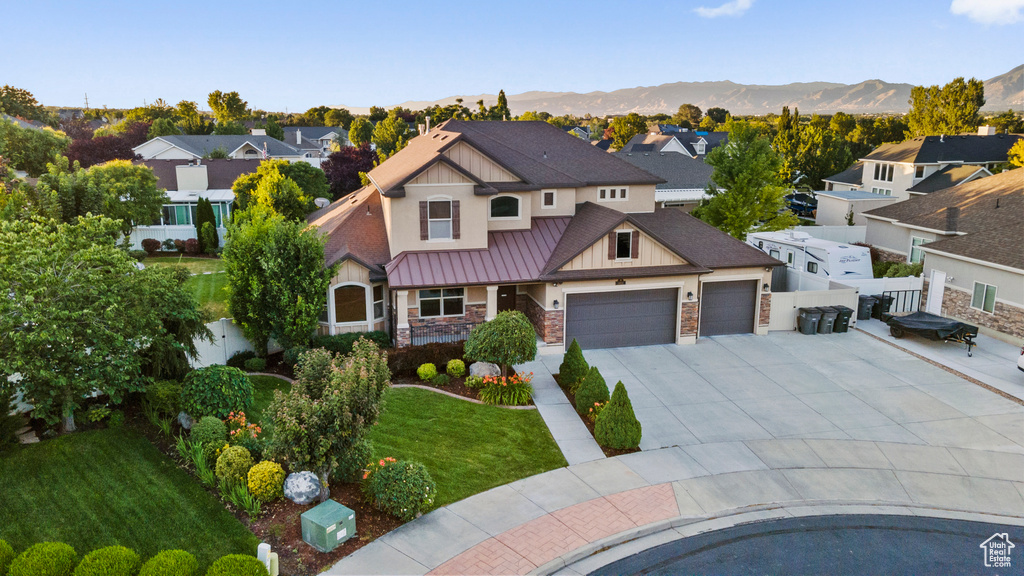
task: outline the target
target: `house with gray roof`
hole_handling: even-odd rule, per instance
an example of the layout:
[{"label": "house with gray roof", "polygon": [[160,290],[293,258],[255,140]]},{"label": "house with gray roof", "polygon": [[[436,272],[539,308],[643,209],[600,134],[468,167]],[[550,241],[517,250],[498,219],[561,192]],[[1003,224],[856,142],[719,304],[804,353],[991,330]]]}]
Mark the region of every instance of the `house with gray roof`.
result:
[{"label": "house with gray roof", "polygon": [[689,131],[685,130],[678,132],[637,134],[618,152],[635,153],[678,153],[693,158],[702,157],[727,140],[728,132]]},{"label": "house with gray roof", "polygon": [[712,182],[713,167],[704,162],[704,156],[692,157],[683,154],[650,152],[618,152],[614,155],[661,178],[666,181],[656,185],[655,199],[659,207],[676,207],[689,213],[705,196],[705,190]]},{"label": "house with gray roof", "polygon": [[339,127],[307,127],[289,126],[283,128],[284,134],[284,142],[301,150],[305,158],[325,158],[329,156],[336,141],[344,145],[349,145],[347,130]]},{"label": "house with gray roof", "polygon": [[1024,338],[1024,170],[1016,169],[935,191],[866,212],[866,241],[878,249],[888,252],[891,257],[924,264],[925,278],[942,287],[941,306],[943,314],[1016,338]]},{"label": "house with gray roof", "polygon": [[699,337],[736,333],[766,333],[769,319],[771,270],[781,262],[678,210],[658,208],[657,186],[667,180],[543,122],[475,122],[450,120],[411,140],[406,147],[368,173],[368,186],[310,215],[307,220],[326,236],[325,264],[337,264],[320,330],[325,334],[376,329],[389,331],[398,346],[465,339],[472,328],[506,310],[520,310],[530,319],[541,343],[558,351],[574,338],[585,348],[692,343]]},{"label": "house with gray roof", "polygon": [[301,149],[265,135],[173,135],[156,137],[134,148],[133,151],[144,160],[154,160],[158,159],[199,160],[209,157],[217,151],[221,151],[230,159],[261,159],[272,158],[288,160],[292,162],[306,159]]}]

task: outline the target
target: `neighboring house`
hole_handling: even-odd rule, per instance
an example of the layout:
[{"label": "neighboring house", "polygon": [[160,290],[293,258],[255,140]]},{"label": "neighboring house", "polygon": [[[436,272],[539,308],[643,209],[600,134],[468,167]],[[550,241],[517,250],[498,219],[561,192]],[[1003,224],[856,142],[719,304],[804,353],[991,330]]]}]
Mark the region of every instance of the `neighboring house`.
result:
[{"label": "neighboring house", "polygon": [[592,145],[601,150],[606,152],[610,152],[613,140],[609,139],[600,140],[592,141]]},{"label": "neighboring house", "polygon": [[[990,169],[1007,162],[1009,150],[1024,134],[995,134],[994,128],[982,126],[977,134],[924,136],[896,144],[887,144],[880,146],[849,169],[841,173],[824,179],[826,192],[856,190],[894,199],[898,201],[906,200],[916,194],[926,194],[932,191],[962,184],[991,174]],[[846,201],[839,195],[833,195],[833,201],[823,206],[819,205],[817,220],[819,224],[845,222],[847,213],[852,209],[858,222],[857,214],[876,206],[855,202],[859,197]]]},{"label": "neighboring house", "polygon": [[226,223],[230,217],[234,195],[231,185],[239,176],[256,171],[261,160],[212,159],[208,160],[138,160],[136,164],[150,167],[158,179],[157,186],[166,189],[167,201],[163,207],[160,219],[148,225],[137,225],[130,237],[133,249],[141,249],[141,241],[149,237],[159,240],[176,239],[184,240],[197,237],[195,227],[196,207],[199,199],[204,198],[211,201],[222,246],[226,229]]},{"label": "neighboring house", "polygon": [[633,137],[619,152],[634,153],[667,153],[671,152],[681,154],[693,158],[702,157],[713,149],[727,140],[728,132],[723,132],[685,131],[676,133],[664,134],[639,134]]},{"label": "neighboring house", "polygon": [[298,148],[271,137],[263,135],[177,135],[156,137],[132,149],[144,160],[167,159],[198,160],[208,158],[216,150],[223,150],[231,159],[254,159],[258,160],[266,158],[282,159],[294,162],[306,159],[304,152]]},{"label": "neighboring house", "polygon": [[692,158],[682,154],[649,152],[619,152],[612,154],[642,169],[661,178],[666,181],[656,185],[655,199],[660,207],[674,207],[690,212],[705,196],[705,189],[711,182],[712,167],[704,162],[704,156]]},{"label": "neighboring house", "polygon": [[6,114],[0,113],[0,119],[6,120],[13,123],[20,128],[25,129],[31,129],[40,130],[46,127],[46,124],[40,121],[34,120],[27,120]]},{"label": "neighboring house", "polygon": [[773,267],[783,264],[678,210],[656,209],[655,188],[663,180],[544,122],[471,122],[450,120],[421,136],[368,174],[369,185],[308,217],[327,236],[326,265],[341,264],[330,288],[321,330],[326,334],[386,328],[399,346],[465,338],[472,327],[505,310],[520,310],[530,319],[542,343],[559,349],[574,337],[586,348],[694,342],[698,336],[767,331],[771,299],[767,289]]},{"label": "neighboring house", "polygon": [[868,211],[863,215],[867,218],[866,241],[896,258],[912,262],[923,262],[926,280],[936,271],[945,286],[941,302],[942,311],[950,316],[1019,338],[1024,337],[1024,170],[1017,169]]},{"label": "neighboring house", "polygon": [[591,134],[589,127],[579,126],[566,126],[561,129],[566,132],[574,135],[584,140],[590,140]]},{"label": "neighboring house", "polygon": [[300,127],[290,126],[284,128],[284,142],[301,150],[305,158],[325,158],[330,155],[335,139],[341,136],[340,142],[348,144],[347,131],[339,127]]}]

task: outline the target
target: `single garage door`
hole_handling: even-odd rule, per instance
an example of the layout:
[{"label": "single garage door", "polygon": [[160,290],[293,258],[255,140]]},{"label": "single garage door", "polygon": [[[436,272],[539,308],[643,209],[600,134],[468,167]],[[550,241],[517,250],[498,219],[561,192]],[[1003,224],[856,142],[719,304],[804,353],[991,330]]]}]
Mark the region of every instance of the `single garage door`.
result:
[{"label": "single garage door", "polygon": [[566,295],[566,343],[575,338],[583,349],[622,347],[675,343],[677,330],[677,309],[678,289],[668,289],[572,294]]},{"label": "single garage door", "polygon": [[705,336],[748,333],[753,333],[757,298],[757,281],[707,282],[702,284],[702,293],[700,311],[700,321],[699,336]]}]

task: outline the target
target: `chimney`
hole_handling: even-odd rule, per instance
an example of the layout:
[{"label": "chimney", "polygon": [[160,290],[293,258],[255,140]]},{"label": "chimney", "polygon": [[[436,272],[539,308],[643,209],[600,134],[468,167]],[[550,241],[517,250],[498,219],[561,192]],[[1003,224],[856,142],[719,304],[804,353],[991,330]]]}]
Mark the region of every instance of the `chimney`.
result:
[{"label": "chimney", "polygon": [[301,144],[302,142],[301,129],[297,129],[296,132],[296,144]]},{"label": "chimney", "polygon": [[429,134],[430,130],[430,126],[431,118],[430,116],[426,116],[425,119],[425,134]]},{"label": "chimney", "polygon": [[994,126],[985,125],[978,128],[978,136],[988,136],[996,134],[996,130]]},{"label": "chimney", "polygon": [[960,208],[955,206],[951,206],[946,208],[946,233],[953,233],[957,232],[958,220]]},{"label": "chimney", "polygon": [[264,136],[266,135],[266,131],[265,129],[253,128],[251,131],[251,135],[256,136]]}]

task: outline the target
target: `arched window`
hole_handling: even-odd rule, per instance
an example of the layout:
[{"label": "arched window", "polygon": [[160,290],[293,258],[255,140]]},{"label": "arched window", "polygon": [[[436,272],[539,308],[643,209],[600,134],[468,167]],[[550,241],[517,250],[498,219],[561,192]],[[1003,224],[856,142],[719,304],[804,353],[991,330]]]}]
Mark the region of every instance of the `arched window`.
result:
[{"label": "arched window", "polygon": [[521,201],[519,197],[515,196],[498,196],[491,199],[489,217],[492,219],[518,219],[521,215]]},{"label": "arched window", "polygon": [[250,149],[245,150],[244,155],[247,156],[255,156],[259,154],[259,151],[250,148]]}]

